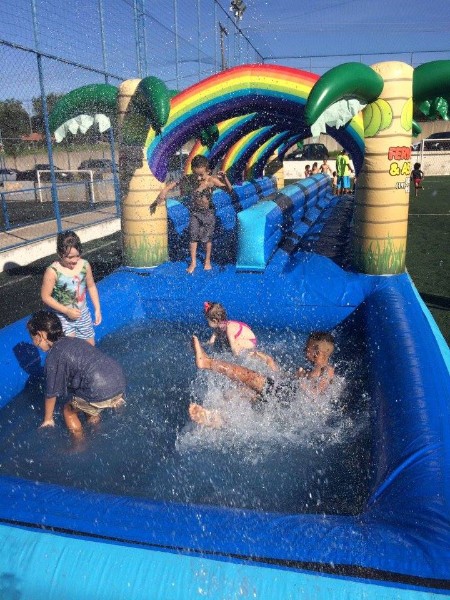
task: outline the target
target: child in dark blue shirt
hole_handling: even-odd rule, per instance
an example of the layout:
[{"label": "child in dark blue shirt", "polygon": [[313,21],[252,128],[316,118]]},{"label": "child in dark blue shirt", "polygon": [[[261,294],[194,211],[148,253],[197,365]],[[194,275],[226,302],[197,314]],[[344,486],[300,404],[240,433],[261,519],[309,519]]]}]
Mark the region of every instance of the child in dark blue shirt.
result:
[{"label": "child in dark blue shirt", "polygon": [[27,323],[27,328],[35,345],[47,354],[45,369],[46,383],[44,420],[40,427],[51,427],[55,425],[53,414],[57,398],[70,394],[71,398],[64,406],[63,413],[66,425],[76,441],[83,440],[83,429],[78,415],[81,411],[87,415],[88,422],[95,424],[100,421],[100,412],[106,408],[116,408],[124,404],[125,380],[121,366],[113,359],[82,339],[64,336],[61,322],[55,313],[43,310],[35,313]]}]

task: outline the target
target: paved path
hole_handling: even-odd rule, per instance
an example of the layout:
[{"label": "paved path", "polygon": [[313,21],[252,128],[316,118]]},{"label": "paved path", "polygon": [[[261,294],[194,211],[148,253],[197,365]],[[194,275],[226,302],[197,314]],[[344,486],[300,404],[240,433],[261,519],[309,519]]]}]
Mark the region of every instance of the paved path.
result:
[{"label": "paved path", "polygon": [[[0,232],[0,252],[7,250],[20,244],[26,244],[41,238],[56,236],[57,232],[56,220],[51,220],[12,229],[8,231]],[[62,230],[69,229],[77,230],[93,223],[101,223],[115,218],[116,214],[116,210],[115,206],[109,206],[93,211],[85,212],[61,218]]]}]

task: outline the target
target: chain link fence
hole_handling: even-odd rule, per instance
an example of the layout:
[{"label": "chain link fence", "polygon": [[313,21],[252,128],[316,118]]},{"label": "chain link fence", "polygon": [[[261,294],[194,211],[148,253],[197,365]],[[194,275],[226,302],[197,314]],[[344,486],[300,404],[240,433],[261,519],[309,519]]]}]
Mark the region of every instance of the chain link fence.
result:
[{"label": "chain link fence", "polygon": [[[87,4],[70,1],[62,3],[52,0],[18,0],[14,2],[3,2],[0,8],[0,200],[1,204],[0,233],[16,231],[17,241],[43,238],[75,224],[94,223],[120,216],[120,203],[116,164],[117,149],[114,143],[114,131],[101,134],[92,130],[84,135],[72,135],[59,144],[55,143],[48,131],[48,116],[56,100],[74,88],[94,83],[120,84],[123,80],[154,75],[163,80],[170,89],[180,90],[225,68],[245,62],[261,62],[262,58],[238,26],[236,19],[215,0],[162,0],[144,4],[144,0],[93,0]],[[88,168],[99,160],[107,161],[105,169]],[[50,163],[55,166],[55,183],[50,182]],[[10,238],[5,243],[0,242],[0,250],[15,242]]]},{"label": "chain link fence", "polygon": [[439,136],[423,140],[418,143],[413,145],[412,149],[411,162],[420,164],[420,167],[426,176],[450,176],[450,132],[447,137]]}]

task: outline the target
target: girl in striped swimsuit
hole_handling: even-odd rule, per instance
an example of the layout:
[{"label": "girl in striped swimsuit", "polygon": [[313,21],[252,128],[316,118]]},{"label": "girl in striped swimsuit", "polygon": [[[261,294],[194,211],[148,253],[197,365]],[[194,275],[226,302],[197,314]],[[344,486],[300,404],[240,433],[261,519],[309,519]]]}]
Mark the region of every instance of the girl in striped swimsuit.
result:
[{"label": "girl in striped swimsuit", "polygon": [[[81,258],[82,247],[78,235],[71,230],[58,234],[57,241],[57,253],[59,258],[46,269],[41,289],[41,297],[43,302],[57,314],[62,324],[63,330],[65,335],[84,339],[95,346],[93,324],[97,325],[101,323],[102,318],[99,297],[89,262]],[[95,320],[93,321],[86,302],[86,291],[88,291],[95,310]]]}]

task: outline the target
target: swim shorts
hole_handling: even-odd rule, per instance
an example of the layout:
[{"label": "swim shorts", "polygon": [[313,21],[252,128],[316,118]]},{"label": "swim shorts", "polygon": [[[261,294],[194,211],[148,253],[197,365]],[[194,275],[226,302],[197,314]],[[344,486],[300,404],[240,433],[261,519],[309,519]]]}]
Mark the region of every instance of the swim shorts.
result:
[{"label": "swim shorts", "polygon": [[100,414],[103,409],[108,408],[115,408],[124,402],[123,395],[122,393],[103,401],[90,403],[80,397],[74,396],[70,402],[73,409],[79,410],[91,416],[96,416]]},{"label": "swim shorts", "polygon": [[258,396],[258,401],[263,403],[270,402],[275,402],[285,407],[289,407],[293,399],[295,399],[298,388],[298,381],[289,377],[285,377],[278,379],[271,377],[267,377],[265,385],[262,391]]},{"label": "swim shorts", "polygon": [[213,236],[214,234],[216,218],[214,210],[208,208],[206,209],[196,209],[191,211],[189,227],[189,237],[191,242],[200,242],[204,243],[212,241]]},{"label": "swim shorts", "polygon": [[337,181],[337,188],[340,189],[350,189],[350,177],[348,176],[338,176]]}]

